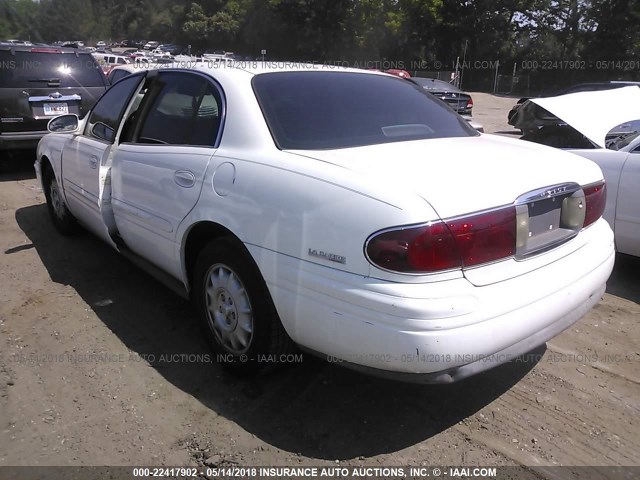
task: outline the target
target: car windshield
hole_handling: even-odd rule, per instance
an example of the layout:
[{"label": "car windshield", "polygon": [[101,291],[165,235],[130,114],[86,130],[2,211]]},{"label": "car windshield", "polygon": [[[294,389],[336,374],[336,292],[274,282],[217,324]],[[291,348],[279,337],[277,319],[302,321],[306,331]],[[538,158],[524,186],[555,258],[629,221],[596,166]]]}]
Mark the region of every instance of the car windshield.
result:
[{"label": "car windshield", "polygon": [[61,87],[104,87],[105,83],[99,68],[93,60],[90,54],[60,53],[17,51],[12,55],[9,50],[0,52],[0,85],[6,88],[45,87],[51,84]]},{"label": "car windshield", "polygon": [[449,137],[467,137],[479,134],[463,119],[411,82],[386,75],[350,72],[278,72],[261,74],[254,77],[253,87],[270,130],[278,147],[282,149],[300,149],[305,150],[345,148],[401,141]]},{"label": "car windshield", "polygon": [[619,150],[627,146],[637,138],[640,134],[640,132],[632,132],[620,136],[606,142],[606,148],[613,150]]}]

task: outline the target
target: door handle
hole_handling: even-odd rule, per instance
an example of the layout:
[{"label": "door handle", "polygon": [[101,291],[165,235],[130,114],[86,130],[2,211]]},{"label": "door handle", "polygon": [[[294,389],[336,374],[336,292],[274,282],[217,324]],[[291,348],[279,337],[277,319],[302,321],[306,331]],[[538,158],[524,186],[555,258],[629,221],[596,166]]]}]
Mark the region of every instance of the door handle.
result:
[{"label": "door handle", "polygon": [[186,188],[190,188],[194,186],[196,179],[195,175],[191,172],[186,170],[179,170],[174,173],[174,180],[176,184],[182,187]]},{"label": "door handle", "polygon": [[93,169],[96,169],[98,164],[98,157],[96,156],[91,156],[89,163],[90,163],[90,167]]}]

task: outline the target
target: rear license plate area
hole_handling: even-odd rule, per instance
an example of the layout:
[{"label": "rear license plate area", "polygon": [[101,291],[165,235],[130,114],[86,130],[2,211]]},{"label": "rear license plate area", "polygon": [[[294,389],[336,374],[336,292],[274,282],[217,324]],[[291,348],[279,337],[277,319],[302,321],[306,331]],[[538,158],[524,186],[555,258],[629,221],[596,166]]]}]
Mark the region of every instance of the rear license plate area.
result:
[{"label": "rear license plate area", "polygon": [[54,116],[61,115],[69,113],[69,108],[67,102],[59,102],[55,103],[43,103],[43,112],[45,116]]},{"label": "rear license plate area", "polygon": [[574,237],[580,230],[584,222],[585,206],[584,193],[578,184],[561,184],[526,194],[516,202],[517,224],[517,234],[516,259],[523,259],[534,254],[543,252],[564,243]]}]

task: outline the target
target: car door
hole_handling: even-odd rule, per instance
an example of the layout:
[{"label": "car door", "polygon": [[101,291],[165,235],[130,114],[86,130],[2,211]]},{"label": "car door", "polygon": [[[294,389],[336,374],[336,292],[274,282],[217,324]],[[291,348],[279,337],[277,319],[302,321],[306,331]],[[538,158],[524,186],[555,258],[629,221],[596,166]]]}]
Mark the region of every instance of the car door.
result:
[{"label": "car door", "polygon": [[620,178],[617,200],[615,226],[616,247],[619,252],[636,256],[640,256],[640,145],[636,145],[630,152],[624,164]]},{"label": "car door", "polygon": [[114,140],[123,114],[142,78],[141,74],[127,78],[116,84],[103,95],[90,112],[83,134],[74,136],[65,146],[62,153],[62,178],[65,195],[69,209],[80,221],[102,239],[110,240],[104,224],[101,211],[102,205],[100,198],[101,187],[100,182],[101,167],[106,165],[114,147]]},{"label": "car door", "polygon": [[176,233],[181,222],[195,205],[199,197],[205,172],[219,142],[221,121],[223,112],[223,96],[219,86],[208,76],[192,71],[169,71],[160,71],[147,91],[136,115],[140,115],[130,139],[124,136],[112,163],[111,184],[112,207],[117,230],[127,247],[176,277],[180,276],[176,244]]}]

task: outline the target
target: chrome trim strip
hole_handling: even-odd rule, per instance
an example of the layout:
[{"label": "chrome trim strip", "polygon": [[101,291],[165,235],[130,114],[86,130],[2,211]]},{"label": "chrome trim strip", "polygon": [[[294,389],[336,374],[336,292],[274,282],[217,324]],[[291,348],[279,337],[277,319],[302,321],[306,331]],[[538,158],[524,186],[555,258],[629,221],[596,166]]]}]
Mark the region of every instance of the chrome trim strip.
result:
[{"label": "chrome trim strip", "polygon": [[538,201],[562,195],[566,195],[574,193],[582,188],[581,186],[574,182],[567,182],[569,183],[558,184],[534,190],[526,193],[518,197],[515,202],[516,206],[534,201]]},{"label": "chrome trim strip", "polygon": [[76,93],[71,95],[63,95],[58,97],[52,96],[32,96],[28,97],[28,102],[51,102],[56,103],[54,102],[75,101],[81,101],[82,97]]}]

